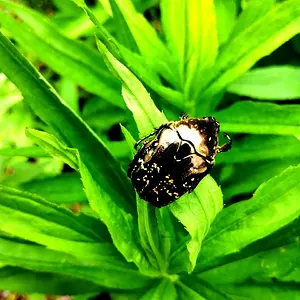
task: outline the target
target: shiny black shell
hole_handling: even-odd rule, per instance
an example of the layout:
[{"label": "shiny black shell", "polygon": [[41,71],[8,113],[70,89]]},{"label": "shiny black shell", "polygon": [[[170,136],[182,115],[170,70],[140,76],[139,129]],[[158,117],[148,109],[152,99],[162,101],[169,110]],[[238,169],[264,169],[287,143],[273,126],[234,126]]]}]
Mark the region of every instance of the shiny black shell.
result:
[{"label": "shiny black shell", "polygon": [[[193,118],[183,117],[180,121],[176,121],[165,124],[161,126],[149,135],[155,135],[152,139],[145,142],[137,152],[133,160],[129,165],[127,174],[131,180],[133,185],[140,197],[155,206],[160,207],[167,205],[180,197],[187,192],[192,192],[198,184],[209,172],[213,166],[215,157],[218,152],[223,152],[222,147],[218,146],[219,123],[213,117]],[[229,149],[231,145],[231,140],[229,145],[224,145]]]}]

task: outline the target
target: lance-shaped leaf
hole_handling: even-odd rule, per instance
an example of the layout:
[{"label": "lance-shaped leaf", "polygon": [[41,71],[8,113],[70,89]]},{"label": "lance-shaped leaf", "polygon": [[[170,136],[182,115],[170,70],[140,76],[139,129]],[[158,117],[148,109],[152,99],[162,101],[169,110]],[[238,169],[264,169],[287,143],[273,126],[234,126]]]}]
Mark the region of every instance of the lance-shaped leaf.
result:
[{"label": "lance-shaped leaf", "polygon": [[35,293],[47,294],[56,295],[64,295],[69,294],[73,295],[89,293],[94,292],[101,292],[102,287],[91,282],[84,280],[76,279],[71,276],[66,276],[53,273],[31,271],[24,269],[16,267],[2,267],[0,270],[0,290],[8,290],[20,293],[32,294]]},{"label": "lance-shaped leaf", "polygon": [[[210,108],[215,108],[219,103],[213,96],[219,94],[228,85],[248,70],[261,58],[269,54],[298,33],[300,30],[300,11],[299,0],[289,0],[277,4],[265,14],[258,16],[250,25],[246,27],[236,35],[229,39],[222,49],[217,59],[211,74],[204,78],[201,83],[201,88],[199,85],[199,96],[201,93],[201,104],[197,107],[200,113],[202,104],[207,107],[209,101]],[[214,99],[214,102],[212,103],[210,99]]]},{"label": "lance-shaped leaf", "polygon": [[238,1],[234,0],[216,0],[214,1],[215,7],[217,24],[218,40],[220,45],[226,42],[229,37],[232,30],[236,22],[237,15],[238,11]]},{"label": "lance-shaped leaf", "polygon": [[158,273],[149,263],[141,246],[139,239],[136,219],[130,214],[124,210],[124,208],[117,205],[117,203],[112,200],[111,196],[106,193],[95,181],[90,173],[84,164],[80,162],[80,172],[87,197],[91,206],[108,228],[115,246],[121,252],[128,262],[134,262],[141,272],[150,276],[158,275]]},{"label": "lance-shaped leaf", "polygon": [[59,175],[54,177],[42,178],[37,179],[24,183],[20,187],[21,189],[39,195],[45,199],[53,203],[60,204],[69,204],[87,201],[80,178],[79,174],[75,173],[63,173]]},{"label": "lance-shaped leaf", "polygon": [[127,23],[122,11],[120,9],[116,0],[109,0],[109,1],[113,15],[113,20],[116,28],[118,28],[118,29],[116,33],[118,41],[127,48],[134,52],[139,53],[139,50],[137,44]]},{"label": "lance-shaped leaf", "polygon": [[6,113],[8,109],[14,105],[15,104],[21,101],[23,98],[20,92],[15,86],[13,83],[8,80],[6,76],[2,73],[0,73],[0,117]]},{"label": "lance-shaped leaf", "polygon": [[150,285],[152,280],[148,277],[144,276],[130,264],[122,260],[112,260],[110,259],[98,261],[98,267],[94,266],[82,259],[78,259],[68,254],[55,251],[36,245],[23,243],[1,238],[0,241],[0,262],[8,265],[9,266],[21,266],[26,269],[34,271],[56,273],[90,281],[101,286],[109,288],[126,289],[132,289],[141,288]]},{"label": "lance-shaped leaf", "polygon": [[[104,43],[108,50],[119,60],[135,73],[135,75],[154,91],[170,104],[175,106],[178,108],[182,108],[183,93],[172,89],[163,85],[159,77],[151,63],[157,59],[146,60],[146,58],[134,53],[122,45],[118,43],[115,39],[102,25],[98,20],[91,10],[83,3],[79,0],[73,0],[79,5],[83,7],[86,12],[93,23],[94,23],[98,30],[97,33],[97,37],[100,41]],[[102,52],[101,44],[98,43],[98,47]],[[172,79],[174,78],[174,75],[171,75]],[[162,61],[166,60],[164,57]],[[165,71],[162,76],[166,74]]]},{"label": "lance-shaped leaf", "polygon": [[229,92],[244,96],[247,96],[255,99],[268,100],[283,100],[281,101],[292,99],[296,100],[300,98],[300,89],[299,85],[300,75],[300,68],[286,65],[287,66],[274,66],[254,69],[248,72],[233,82],[227,89]]},{"label": "lance-shaped leaf", "polygon": [[268,235],[289,223],[299,216],[300,212],[300,204],[298,200],[300,192],[300,185],[299,181],[300,171],[300,166],[289,168],[279,175],[261,185],[250,200],[235,204],[223,210],[218,217],[205,241],[203,243],[203,247],[199,259],[198,269],[204,269],[216,263],[222,256],[231,254],[239,251],[243,248],[251,243]]},{"label": "lance-shaped leaf", "polygon": [[250,281],[249,282],[241,283],[242,284],[223,285],[219,288],[231,295],[233,295],[234,299],[240,298],[245,299],[261,299],[262,295],[266,299],[297,299],[300,297],[299,284],[290,282],[290,283],[273,282],[271,283],[261,283]]},{"label": "lance-shaped leaf", "polygon": [[240,101],[223,110],[218,111],[214,114],[218,121],[220,121],[222,131],[231,132],[242,133],[265,134],[296,135],[300,135],[300,107],[297,105],[279,105],[271,103],[262,103],[247,101]]},{"label": "lance-shaped leaf", "polygon": [[222,210],[223,204],[221,191],[214,179],[208,175],[203,179],[196,188],[193,193],[184,195],[183,197],[170,205],[170,209],[173,214],[184,226],[190,235],[190,239],[186,245],[188,252],[188,262],[182,254],[183,249],[180,246],[174,254],[171,261],[171,269],[179,271],[179,268],[185,267],[190,272],[194,269],[199,253],[201,249],[202,241],[207,234],[211,224],[218,213]]},{"label": "lance-shaped leaf", "polygon": [[[68,77],[91,93],[95,93],[114,105],[123,107],[124,105],[118,91],[120,87],[118,83],[109,73],[105,65],[101,56],[94,50],[87,47],[83,44],[72,40],[64,36],[44,17],[35,11],[10,1],[1,0],[0,5],[6,9],[0,11],[0,24],[11,33],[16,40],[20,43],[23,48],[31,53],[34,53],[51,68],[58,73]],[[22,20],[22,22],[15,20],[12,13]]]},{"label": "lance-shaped leaf", "polygon": [[186,300],[190,299],[201,300],[209,299],[220,300],[233,300],[233,298],[228,294],[222,291],[222,290],[206,281],[195,278],[192,274],[182,279],[177,285],[177,289],[179,296],[180,294],[180,299]]},{"label": "lance-shaped leaf", "polygon": [[[115,199],[104,191],[106,190],[96,182],[89,171],[81,160],[77,150],[64,148],[55,137],[49,134],[40,132],[35,130],[36,131],[31,131],[31,135],[35,138],[36,142],[46,150],[62,159],[71,156],[81,175],[86,194],[92,208],[107,227],[111,235],[113,241],[116,247],[125,257],[130,262],[134,262],[143,272],[147,272],[149,263],[147,261],[139,243],[136,232],[137,226],[136,222],[132,215],[126,211],[119,199]],[[90,252],[93,250],[94,254],[98,252],[101,256],[101,249],[91,249]],[[101,248],[103,246],[97,245]]]},{"label": "lance-shaped leaf", "polygon": [[274,277],[279,280],[300,282],[300,275],[297,269],[299,269],[300,263],[299,243],[295,242],[295,243],[263,252],[260,252],[249,257],[232,262],[209,270],[197,275],[197,277],[208,281],[213,284],[223,284],[242,283],[248,280],[252,279],[260,281],[267,281]]},{"label": "lance-shaped leaf", "polygon": [[170,47],[175,53],[179,63],[181,85],[184,86],[186,97],[189,100],[195,93],[194,89],[197,88],[198,82],[201,78],[202,73],[213,65],[217,55],[218,49],[218,42],[216,26],[216,17],[214,5],[214,1],[210,0],[206,1],[176,1],[164,0],[161,5],[162,7],[162,22],[167,41]]},{"label": "lance-shaped leaf", "polygon": [[32,157],[37,158],[50,157],[50,154],[49,154],[41,148],[40,147],[32,146],[27,146],[29,147],[8,148],[4,148],[0,149],[0,156],[15,157],[15,156],[26,157]]},{"label": "lance-shaped leaf", "polygon": [[242,163],[260,161],[270,160],[277,159],[289,159],[295,157],[300,157],[300,151],[298,151],[300,147],[300,141],[296,137],[292,136],[261,135],[250,135],[234,142],[234,147],[229,151],[221,155],[216,158],[217,163]]},{"label": "lance-shaped leaf", "polygon": [[222,186],[222,191],[225,199],[228,200],[232,197],[239,195],[245,195],[243,199],[248,199],[251,195],[259,186],[259,185],[284,171],[284,170],[290,166],[296,166],[299,162],[299,158],[295,158],[286,158],[266,161],[250,162],[252,161],[233,165],[234,166],[227,166],[233,169],[230,170],[229,177],[228,175],[220,179],[220,182]]},{"label": "lance-shaped leaf", "polygon": [[[201,273],[198,277],[200,277],[218,284],[236,284],[248,281],[247,278],[256,280],[258,282],[268,282],[272,277],[279,281],[290,282],[288,281],[300,282],[299,271],[299,255],[295,249],[298,247],[299,241],[300,223],[299,218],[284,227],[270,235],[251,244],[240,251],[231,255],[223,257],[215,266],[208,270]],[[224,273],[228,274],[225,279],[222,275]],[[241,272],[236,270],[244,270]]]},{"label": "lance-shaped leaf", "polygon": [[[105,226],[94,218],[83,215],[76,216],[71,212],[64,208],[52,204],[37,196],[14,189],[1,186],[0,191],[0,212],[1,220],[0,231],[44,245],[51,249],[69,253],[81,258],[85,257],[86,261],[97,261],[109,256],[118,258],[120,256],[111,243]],[[86,253],[90,254],[86,258]]]},{"label": "lance-shaped leaf", "polygon": [[117,75],[122,81],[123,85],[123,95],[125,102],[127,106],[132,112],[139,131],[141,137],[145,136],[155,128],[167,122],[166,118],[156,107],[151,98],[149,94],[137,78],[121,63],[110,53],[104,45],[97,42],[101,50],[102,51],[111,67]]},{"label": "lance-shaped leaf", "polygon": [[[25,98],[37,115],[53,129],[68,147],[78,149],[81,159],[86,165],[97,182],[101,183],[108,192],[124,203],[124,207],[128,207],[133,195],[129,181],[124,171],[119,164],[113,157],[100,139],[91,130],[63,101],[46,81],[3,35],[0,35],[0,53],[1,57],[0,64],[0,69],[18,86]],[[133,208],[131,213],[135,214]]]},{"label": "lance-shaped leaf", "polygon": [[164,278],[157,284],[148,291],[142,296],[141,296],[140,300],[150,300],[154,299],[169,300],[178,299],[177,296],[175,287],[171,280]]},{"label": "lance-shaped leaf", "polygon": [[178,86],[178,80],[177,71],[174,72],[176,65],[171,51],[167,49],[158,36],[155,30],[142,14],[136,11],[133,4],[128,0],[113,0],[118,7],[129,29],[131,34],[134,38],[136,44],[139,50],[142,55],[151,66],[163,77],[171,83],[174,87]]}]

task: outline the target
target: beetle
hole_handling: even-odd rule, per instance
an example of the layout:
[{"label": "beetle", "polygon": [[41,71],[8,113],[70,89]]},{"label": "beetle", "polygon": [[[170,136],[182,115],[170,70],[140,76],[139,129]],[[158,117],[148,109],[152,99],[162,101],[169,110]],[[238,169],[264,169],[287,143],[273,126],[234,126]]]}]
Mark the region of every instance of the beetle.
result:
[{"label": "beetle", "polygon": [[229,135],[225,133],[223,134],[229,141],[221,146],[218,145],[218,136],[220,125],[216,119],[211,116],[200,118],[191,118],[186,114],[182,114],[180,120],[167,123],[160,126],[148,135],[144,137],[135,144],[135,150],[143,142],[142,146],[138,150],[132,161],[129,165],[127,174],[140,197],[156,207],[160,207],[168,205],[186,193],[192,192],[198,184],[210,171],[214,164],[217,153],[226,152],[232,147],[232,141]]}]

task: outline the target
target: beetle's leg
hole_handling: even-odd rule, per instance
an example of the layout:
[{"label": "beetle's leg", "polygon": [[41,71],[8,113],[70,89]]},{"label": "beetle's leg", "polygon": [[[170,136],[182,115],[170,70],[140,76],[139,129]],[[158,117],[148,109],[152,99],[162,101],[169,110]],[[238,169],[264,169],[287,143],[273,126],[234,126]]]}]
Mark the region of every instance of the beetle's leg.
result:
[{"label": "beetle's leg", "polygon": [[183,120],[189,118],[189,115],[187,113],[181,112],[180,115],[180,120]]},{"label": "beetle's leg", "polygon": [[217,151],[218,153],[225,152],[231,149],[232,145],[232,140],[230,136],[226,133],[224,133],[224,135],[228,140],[228,142],[224,144],[223,145],[218,147]]},{"label": "beetle's leg", "polygon": [[137,149],[138,145],[142,142],[148,138],[152,136],[157,135],[164,129],[168,127],[168,124],[164,124],[162,125],[158,128],[155,128],[155,130],[149,134],[139,140],[135,143],[134,148]]}]

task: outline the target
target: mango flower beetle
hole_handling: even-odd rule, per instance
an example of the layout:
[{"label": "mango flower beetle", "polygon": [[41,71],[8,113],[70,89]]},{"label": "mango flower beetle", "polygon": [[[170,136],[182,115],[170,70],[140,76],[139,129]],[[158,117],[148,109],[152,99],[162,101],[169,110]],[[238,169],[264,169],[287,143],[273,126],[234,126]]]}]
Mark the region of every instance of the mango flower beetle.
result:
[{"label": "mango flower beetle", "polygon": [[136,149],[143,142],[143,144],[137,152],[133,160],[129,165],[127,174],[131,180],[134,187],[141,198],[157,207],[161,207],[169,204],[188,192],[192,192],[198,184],[210,171],[214,164],[217,153],[226,152],[231,148],[232,142],[230,136],[224,132],[224,136],[228,139],[228,142],[221,146],[218,145],[218,135],[220,126],[218,121],[214,117],[190,118],[186,114],[182,114],[179,121],[170,122],[162,125],[154,131],[137,142],[135,146]]}]

